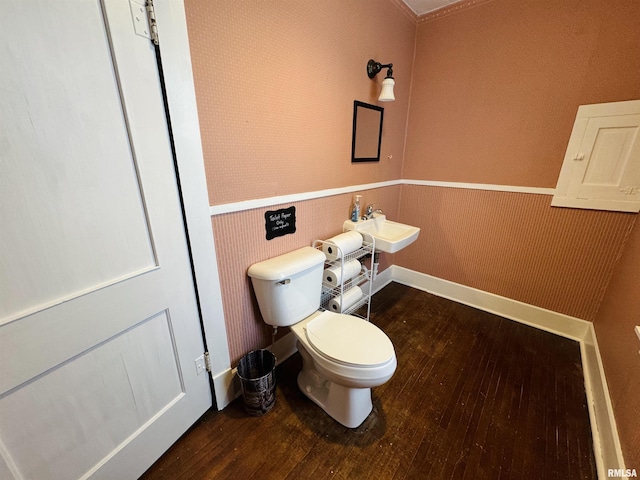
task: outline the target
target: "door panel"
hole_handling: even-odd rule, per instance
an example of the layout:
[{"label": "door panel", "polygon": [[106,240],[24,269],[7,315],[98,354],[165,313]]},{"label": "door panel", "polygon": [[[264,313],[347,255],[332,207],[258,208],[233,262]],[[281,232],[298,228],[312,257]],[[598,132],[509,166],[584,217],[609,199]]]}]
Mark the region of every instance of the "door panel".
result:
[{"label": "door panel", "polygon": [[[102,459],[106,453],[119,447],[133,431],[141,428],[164,408],[168,407],[184,394],[173,346],[167,312],[161,313],[62,364],[0,400],[0,430],[3,434],[3,441],[19,470],[26,478],[42,478],[42,472],[46,470],[52,478],[78,478]],[[24,416],[25,410],[42,414]],[[20,447],[29,444],[29,450]]]},{"label": "door panel", "polygon": [[25,30],[18,17],[25,7],[14,7],[3,1],[3,44],[7,61],[20,68],[5,68],[0,78],[0,91],[9,93],[3,96],[3,137],[6,143],[3,154],[0,250],[24,259],[19,263],[3,256],[0,271],[0,319],[5,321],[104,286],[156,265],[137,176],[119,93],[111,62],[109,43],[104,29],[91,28],[100,21],[100,7],[96,2],[72,2],[73,28],[51,28],[50,24],[63,26],[65,10],[60,6],[52,14],[46,9],[30,9],[31,27]]},{"label": "door panel", "polygon": [[[610,127],[606,128],[598,129],[597,135],[594,141],[590,158],[584,178],[583,184],[587,185],[618,186],[629,161],[629,155],[634,138],[637,133],[637,127],[625,127],[613,128]],[[614,161],[605,162],[604,158],[609,158]]]},{"label": "door panel", "polygon": [[147,39],[135,35],[128,1],[121,0],[89,1],[0,1],[0,152],[0,438],[0,478],[136,478],[213,403],[207,374],[197,374],[194,361],[204,350],[153,45]]},{"label": "door panel", "polygon": [[569,193],[575,191],[578,198],[599,198],[605,196],[609,199],[627,200],[627,194],[625,188],[630,185],[636,187],[640,182],[640,139],[638,133],[640,129],[640,115],[624,115],[609,117],[598,117],[589,119],[578,151],[584,152],[584,159],[577,162],[576,182],[568,189]]}]

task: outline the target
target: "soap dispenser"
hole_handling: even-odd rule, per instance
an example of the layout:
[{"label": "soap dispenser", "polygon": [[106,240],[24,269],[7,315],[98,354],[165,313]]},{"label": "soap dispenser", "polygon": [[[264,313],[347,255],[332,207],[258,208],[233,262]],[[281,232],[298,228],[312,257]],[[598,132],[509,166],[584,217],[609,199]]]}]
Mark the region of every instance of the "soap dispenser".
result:
[{"label": "soap dispenser", "polygon": [[351,221],[354,222],[358,222],[360,215],[360,205],[361,195],[355,195],[355,196],[351,217]]}]

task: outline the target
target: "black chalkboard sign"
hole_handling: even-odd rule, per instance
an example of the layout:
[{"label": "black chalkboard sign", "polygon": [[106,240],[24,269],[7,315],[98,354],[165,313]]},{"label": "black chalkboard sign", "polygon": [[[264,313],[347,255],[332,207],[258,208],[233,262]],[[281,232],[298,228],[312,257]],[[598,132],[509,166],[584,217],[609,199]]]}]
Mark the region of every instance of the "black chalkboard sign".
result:
[{"label": "black chalkboard sign", "polygon": [[274,211],[267,211],[265,214],[265,219],[266,239],[270,240],[274,238],[288,234],[295,233],[296,229],[295,222],[296,224],[295,207],[291,205],[291,207]]}]

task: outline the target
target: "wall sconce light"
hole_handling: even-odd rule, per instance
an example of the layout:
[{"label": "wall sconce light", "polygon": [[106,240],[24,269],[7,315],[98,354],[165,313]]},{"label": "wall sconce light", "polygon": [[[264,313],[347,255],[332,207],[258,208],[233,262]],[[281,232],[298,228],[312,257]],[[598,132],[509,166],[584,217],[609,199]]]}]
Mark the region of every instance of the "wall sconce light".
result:
[{"label": "wall sconce light", "polygon": [[388,68],[387,73],[385,78],[382,82],[382,88],[378,100],[381,101],[394,101],[395,99],[393,88],[395,84],[393,76],[393,69],[392,71],[393,64],[382,65],[382,64],[371,59],[367,64],[367,73],[370,79],[372,79],[384,68]]}]

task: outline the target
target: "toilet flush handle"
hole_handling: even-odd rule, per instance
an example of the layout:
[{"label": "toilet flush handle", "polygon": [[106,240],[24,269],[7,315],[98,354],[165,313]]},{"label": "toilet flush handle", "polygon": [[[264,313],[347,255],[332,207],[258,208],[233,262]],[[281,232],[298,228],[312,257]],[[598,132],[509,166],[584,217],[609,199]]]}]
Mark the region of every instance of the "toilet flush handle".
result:
[{"label": "toilet flush handle", "polygon": [[287,279],[277,282],[278,285],[285,285],[289,284],[291,280],[290,279]]}]

